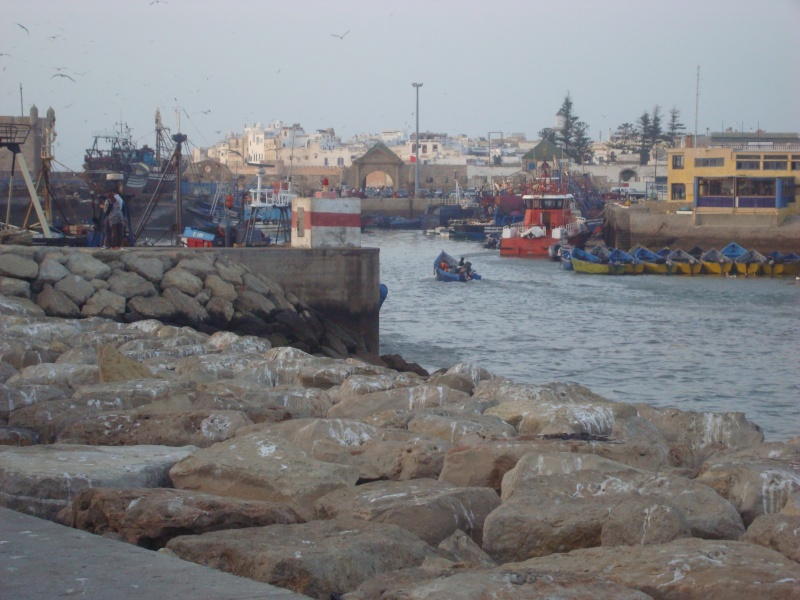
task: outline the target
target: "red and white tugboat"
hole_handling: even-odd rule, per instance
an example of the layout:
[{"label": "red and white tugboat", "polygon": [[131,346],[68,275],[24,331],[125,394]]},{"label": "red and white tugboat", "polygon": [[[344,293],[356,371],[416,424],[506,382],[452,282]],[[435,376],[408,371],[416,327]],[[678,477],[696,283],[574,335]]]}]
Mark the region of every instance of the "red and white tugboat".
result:
[{"label": "red and white tugboat", "polygon": [[568,193],[566,182],[553,177],[548,163],[544,162],[538,179],[530,195],[522,196],[525,203],[525,215],[522,223],[504,227],[500,243],[500,256],[539,257],[547,257],[550,246],[559,243],[582,247],[589,238],[591,233],[577,207],[572,194]]}]

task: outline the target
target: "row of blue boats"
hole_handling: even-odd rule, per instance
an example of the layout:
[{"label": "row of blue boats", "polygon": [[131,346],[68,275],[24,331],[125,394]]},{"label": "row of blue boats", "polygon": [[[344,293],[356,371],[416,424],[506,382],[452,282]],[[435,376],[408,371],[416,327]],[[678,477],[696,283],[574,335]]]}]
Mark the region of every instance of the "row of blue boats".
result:
[{"label": "row of blue boats", "polygon": [[783,254],[775,251],[765,256],[754,250],[748,250],[733,241],[721,250],[713,249],[706,251],[696,247],[688,252],[678,249],[674,250],[667,248],[654,252],[639,244],[627,252],[599,245],[587,251],[580,248],[562,248],[560,257],[562,268],[581,273],[618,275],[627,274],[681,274],[690,276],[704,274],[723,276],[741,275],[746,276],[797,276],[800,265],[800,255],[795,253]]}]

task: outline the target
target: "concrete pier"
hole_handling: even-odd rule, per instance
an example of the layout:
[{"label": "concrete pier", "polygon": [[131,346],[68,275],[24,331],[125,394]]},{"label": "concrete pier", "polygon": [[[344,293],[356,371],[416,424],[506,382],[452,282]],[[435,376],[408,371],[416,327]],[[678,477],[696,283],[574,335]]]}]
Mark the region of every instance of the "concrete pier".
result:
[{"label": "concrete pier", "polygon": [[126,543],[105,538],[0,507],[0,563],[3,571],[0,577],[0,598],[39,599],[78,597],[88,600],[151,600],[157,598],[204,600],[308,600],[307,596],[291,592],[287,590],[178,559],[169,555],[143,549]]}]

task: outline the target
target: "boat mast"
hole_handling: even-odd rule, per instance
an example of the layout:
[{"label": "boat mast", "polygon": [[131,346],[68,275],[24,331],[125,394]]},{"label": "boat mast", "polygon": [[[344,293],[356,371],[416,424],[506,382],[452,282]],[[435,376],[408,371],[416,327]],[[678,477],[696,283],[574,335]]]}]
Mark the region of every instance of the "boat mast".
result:
[{"label": "boat mast", "polygon": [[163,128],[161,120],[160,109],[157,108],[155,115],[156,143],[156,165],[160,170],[161,164],[161,152],[162,140]]}]

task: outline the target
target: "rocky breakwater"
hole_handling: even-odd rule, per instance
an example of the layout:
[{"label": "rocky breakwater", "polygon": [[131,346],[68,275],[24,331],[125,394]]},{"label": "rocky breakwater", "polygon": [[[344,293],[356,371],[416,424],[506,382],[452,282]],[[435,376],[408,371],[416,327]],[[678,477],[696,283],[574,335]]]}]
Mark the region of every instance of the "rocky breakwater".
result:
[{"label": "rocky breakwater", "polygon": [[243,265],[217,253],[199,253],[185,249],[168,249],[113,251],[16,246],[0,246],[0,294],[32,301],[48,316],[67,318],[86,318],[99,317],[128,323],[151,319],[177,326],[190,326],[202,332],[231,331],[264,338],[273,346],[291,346],[312,354],[319,353],[336,359],[356,355],[381,364],[380,359],[367,353],[362,339],[302,303],[299,299],[265,276],[253,273]]},{"label": "rocky breakwater", "polygon": [[519,384],[464,363],[429,375],[394,370],[353,358],[334,358],[289,347],[272,347],[267,339],[228,332],[204,332],[151,319],[128,323],[98,316],[82,319],[53,317],[25,297],[0,296],[0,483],[0,505],[322,599],[622,598],[775,599],[800,598],[800,440],[765,443],[760,429],[739,413],[700,413],[613,402],[573,383]]}]

